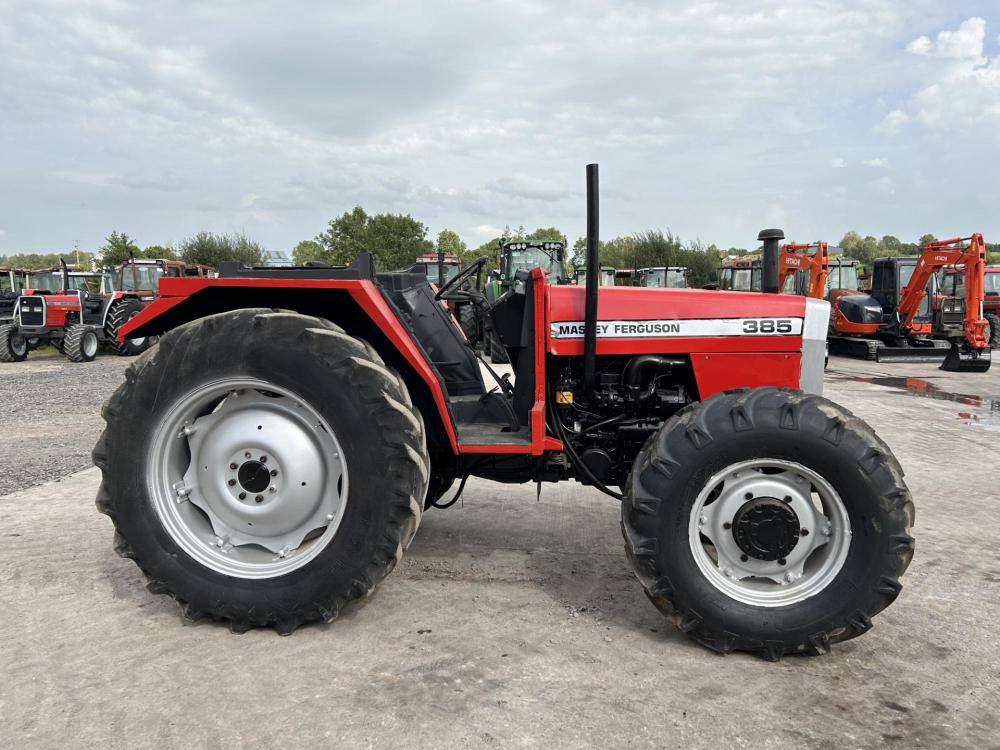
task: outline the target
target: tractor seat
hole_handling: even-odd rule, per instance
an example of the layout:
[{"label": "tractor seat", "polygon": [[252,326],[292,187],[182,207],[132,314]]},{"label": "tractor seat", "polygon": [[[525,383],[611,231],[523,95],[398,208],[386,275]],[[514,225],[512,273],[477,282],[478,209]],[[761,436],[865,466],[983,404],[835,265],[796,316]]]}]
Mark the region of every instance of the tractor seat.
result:
[{"label": "tractor seat", "polygon": [[81,290],[80,294],[82,306],[81,314],[82,322],[86,322],[88,318],[100,314],[104,303],[104,296],[92,295],[89,292]]}]

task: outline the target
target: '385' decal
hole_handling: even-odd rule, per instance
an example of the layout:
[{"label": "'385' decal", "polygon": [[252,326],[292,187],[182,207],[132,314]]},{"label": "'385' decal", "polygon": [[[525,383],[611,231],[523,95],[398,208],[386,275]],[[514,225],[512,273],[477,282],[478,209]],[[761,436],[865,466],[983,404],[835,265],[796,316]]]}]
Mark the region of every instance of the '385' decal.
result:
[{"label": "'385' decal", "polygon": [[[803,318],[743,318],[687,319],[623,320],[601,320],[596,323],[598,338],[654,338],[687,337],[748,336],[790,336],[801,335],[803,327]],[[584,321],[551,322],[549,335],[554,339],[567,339],[584,338]]]}]

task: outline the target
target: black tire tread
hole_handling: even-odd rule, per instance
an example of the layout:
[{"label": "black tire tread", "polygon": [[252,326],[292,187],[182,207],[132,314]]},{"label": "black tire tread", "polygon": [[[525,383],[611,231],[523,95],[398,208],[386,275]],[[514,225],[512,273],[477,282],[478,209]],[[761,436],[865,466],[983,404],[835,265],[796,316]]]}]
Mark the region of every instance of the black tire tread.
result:
[{"label": "black tire tread", "polygon": [[[188,323],[165,336],[158,346],[144,352],[125,370],[125,381],[105,404],[102,414],[107,424],[92,454],[94,463],[101,471],[102,479],[96,500],[97,510],[110,517],[115,526],[114,549],[119,556],[133,560],[146,578],[146,587],[151,593],[169,595],[181,605],[183,616],[189,620],[210,619],[227,622],[231,632],[240,633],[256,627],[273,627],[279,634],[287,635],[303,624],[316,621],[333,622],[348,603],[370,594],[378,583],[394,568],[411,542],[419,525],[422,509],[422,493],[404,490],[408,486],[426,488],[429,472],[422,418],[412,403],[403,381],[395,371],[387,367],[374,349],[364,341],[350,336],[331,321],[281,310],[249,309],[239,312],[248,316],[252,327],[261,328],[269,317],[293,315],[308,322],[299,340],[289,345],[310,346],[329,372],[345,379],[358,397],[372,406],[372,429],[392,450],[391,464],[393,473],[401,476],[398,489],[391,500],[390,521],[362,576],[342,591],[334,591],[321,601],[315,601],[293,611],[235,611],[221,601],[213,612],[196,609],[165,582],[157,579],[134,551],[119,530],[116,507],[119,502],[129,502],[130,498],[113,498],[110,488],[109,442],[115,420],[144,370],[156,366],[160,359],[170,356],[172,346],[185,330],[196,336],[213,326],[213,315]],[[332,338],[338,343],[339,355],[327,342]]]},{"label": "black tire tread", "polygon": [[[914,540],[908,533],[915,520],[914,504],[903,480],[903,470],[886,445],[866,423],[830,400],[791,389],[770,387],[727,391],[716,394],[701,403],[690,404],[675,415],[644,446],[634,464],[622,504],[622,529],[627,557],[648,598],[674,624],[703,646],[724,653],[736,650],[754,652],[768,660],[776,660],[786,653],[824,654],[832,644],[858,636],[871,628],[871,618],[894,601],[902,587],[899,580],[913,558]],[[813,419],[818,411],[826,421],[825,439],[834,440],[851,450],[877,487],[878,500],[896,530],[882,553],[882,574],[872,584],[865,607],[854,612],[838,627],[813,633],[804,642],[756,641],[710,627],[696,610],[679,605],[671,579],[658,566],[654,521],[660,502],[670,502],[648,487],[659,475],[667,479],[680,465],[698,461],[698,453],[712,441],[712,433],[724,429],[739,431],[740,426],[776,420],[789,429],[799,430],[807,413]],[[775,394],[785,407],[775,411]]]},{"label": "black tire tread", "polygon": [[27,357],[27,345],[24,355],[20,356],[15,353],[11,345],[11,339],[14,335],[16,331],[14,324],[4,324],[0,326],[0,362],[11,363],[22,361]]},{"label": "black tire tread", "polygon": [[82,344],[85,334],[94,330],[92,326],[84,324],[73,324],[67,328],[63,338],[62,346],[59,350],[71,361],[77,363],[89,361],[84,354]]},{"label": "black tire tread", "polygon": [[1000,349],[1000,317],[996,314],[987,312],[984,316],[989,323],[990,327],[990,336],[988,344],[993,349]]},{"label": "black tire tread", "polygon": [[132,313],[137,309],[141,310],[143,305],[135,298],[123,298],[113,302],[108,312],[105,325],[106,341],[109,347],[120,356],[135,356],[146,350],[151,345],[148,336],[142,347],[138,349],[126,342],[120,342],[117,337],[119,329],[128,321]]}]

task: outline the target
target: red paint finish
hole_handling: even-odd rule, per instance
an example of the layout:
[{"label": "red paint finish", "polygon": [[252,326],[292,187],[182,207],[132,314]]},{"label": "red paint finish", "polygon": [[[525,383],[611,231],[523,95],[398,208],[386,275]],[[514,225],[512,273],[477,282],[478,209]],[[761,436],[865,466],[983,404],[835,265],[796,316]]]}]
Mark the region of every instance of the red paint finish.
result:
[{"label": "red paint finish", "polygon": [[738,353],[692,353],[690,357],[698,391],[698,396],[702,401],[715,393],[737,387],[748,387],[773,386],[795,388],[799,387],[801,356],[799,352],[789,353],[758,353],[754,354]]}]

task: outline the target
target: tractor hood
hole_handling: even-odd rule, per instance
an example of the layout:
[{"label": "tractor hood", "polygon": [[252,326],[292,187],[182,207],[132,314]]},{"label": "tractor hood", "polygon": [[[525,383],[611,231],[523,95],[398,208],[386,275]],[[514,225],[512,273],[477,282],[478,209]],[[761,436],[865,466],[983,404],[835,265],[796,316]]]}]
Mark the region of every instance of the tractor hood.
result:
[{"label": "tractor hood", "polygon": [[[605,287],[599,293],[597,333],[597,355],[688,354],[701,382],[721,384],[720,388],[776,384],[775,376],[785,385],[821,393],[830,306],[827,302],[802,296],[686,289],[658,289],[627,287]],[[548,293],[550,298],[547,347],[550,354],[571,356],[583,354],[584,288],[571,286],[549,286]]]}]

